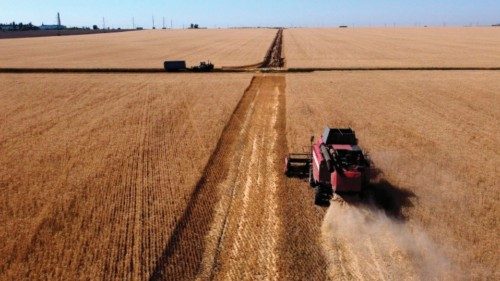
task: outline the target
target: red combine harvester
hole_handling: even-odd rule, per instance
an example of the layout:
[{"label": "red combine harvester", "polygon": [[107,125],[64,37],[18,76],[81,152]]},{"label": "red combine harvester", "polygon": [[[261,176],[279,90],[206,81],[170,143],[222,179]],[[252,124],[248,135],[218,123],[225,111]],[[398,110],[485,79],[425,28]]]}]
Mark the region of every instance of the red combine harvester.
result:
[{"label": "red combine harvester", "polygon": [[349,128],[345,129],[333,128],[325,128],[324,132],[319,140],[314,143],[314,137],[311,137],[311,151],[307,154],[289,154],[285,161],[285,174],[290,177],[308,177],[310,185],[316,189],[315,204],[320,205],[326,203],[330,200],[334,193],[359,193],[369,181],[370,177],[370,162],[367,156],[358,145],[358,141],[353,130]]}]

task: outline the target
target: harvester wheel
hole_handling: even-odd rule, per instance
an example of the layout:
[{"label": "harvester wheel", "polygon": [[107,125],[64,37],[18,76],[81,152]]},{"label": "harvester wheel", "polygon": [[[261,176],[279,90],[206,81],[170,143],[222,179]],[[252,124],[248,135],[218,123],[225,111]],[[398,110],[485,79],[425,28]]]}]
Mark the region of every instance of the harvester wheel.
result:
[{"label": "harvester wheel", "polygon": [[317,185],[315,180],[314,177],[312,167],[309,167],[309,173],[308,178],[310,186],[314,188]]},{"label": "harvester wheel", "polygon": [[315,205],[321,205],[323,204],[323,200],[320,187],[316,187],[315,190],[315,202],[314,200]]}]

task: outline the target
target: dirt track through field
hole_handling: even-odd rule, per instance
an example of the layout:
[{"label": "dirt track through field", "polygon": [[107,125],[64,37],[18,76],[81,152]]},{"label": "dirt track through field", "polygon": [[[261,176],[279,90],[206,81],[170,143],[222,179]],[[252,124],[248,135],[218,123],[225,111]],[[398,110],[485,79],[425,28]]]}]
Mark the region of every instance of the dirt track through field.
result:
[{"label": "dirt track through field", "polygon": [[278,276],[277,266],[278,262],[277,243],[281,221],[278,212],[278,201],[277,192],[282,180],[279,173],[280,155],[278,143],[278,125],[278,115],[280,107],[279,98],[284,93],[285,77],[268,76],[266,77],[256,77],[249,91],[253,97],[248,110],[241,121],[241,126],[236,138],[236,145],[231,157],[233,165],[229,167],[227,176],[218,186],[221,198],[216,206],[214,219],[208,236],[200,274],[200,279],[231,279],[235,280],[248,279],[258,276],[262,278],[275,280]]},{"label": "dirt track through field", "polygon": [[283,39],[283,29],[279,29],[267,53],[263,63],[260,67],[267,68],[275,68],[284,67],[285,64],[285,60],[282,56],[283,45],[282,47]]},{"label": "dirt track through field", "polygon": [[[302,200],[297,192],[288,190],[286,181],[282,174],[284,156],[287,152],[285,132],[285,76],[263,75],[254,77],[227,125],[211,158],[204,174],[196,188],[184,214],[179,220],[171,239],[166,246],[163,255],[158,261],[150,280],[184,280],[189,279],[212,280],[229,279],[233,280],[252,279],[278,280],[311,276],[311,271],[318,271],[318,264],[323,277],[326,264],[317,261],[322,259],[321,249],[314,237],[320,237],[321,216],[310,220],[310,210],[300,210],[303,205],[288,204]],[[317,227],[307,228],[313,222]],[[313,237],[306,237],[302,234],[311,234]],[[312,203],[307,209],[315,208]]]}]

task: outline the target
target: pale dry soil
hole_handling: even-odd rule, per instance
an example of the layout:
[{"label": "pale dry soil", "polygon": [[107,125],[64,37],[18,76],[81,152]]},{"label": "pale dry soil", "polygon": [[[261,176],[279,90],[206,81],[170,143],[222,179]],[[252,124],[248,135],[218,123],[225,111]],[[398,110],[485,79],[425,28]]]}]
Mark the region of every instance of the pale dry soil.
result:
[{"label": "pale dry soil", "polygon": [[328,261],[328,275],[334,279],[344,280],[361,279],[365,280],[422,279],[454,280],[459,279],[498,279],[499,226],[500,215],[498,185],[498,172],[500,136],[499,120],[500,116],[500,72],[492,71],[460,72],[378,72],[287,74],[287,138],[290,151],[300,151],[308,145],[310,134],[318,135],[324,126],[350,126],[355,130],[361,146],[368,151],[375,165],[383,172],[371,187],[372,201],[335,200],[324,215],[322,230],[323,249]]},{"label": "pale dry soil", "polygon": [[0,81],[0,208],[0,280],[81,280],[145,280],[150,278],[174,230],[182,215],[224,128],[251,79],[249,75],[65,75],[2,75]]},{"label": "pale dry soil", "polygon": [[196,65],[200,62],[209,60],[218,67],[250,65],[262,62],[267,51],[276,33],[276,29],[205,29],[201,30],[150,30],[116,33],[72,36],[13,39],[6,39],[0,40],[0,67],[55,68],[162,68],[164,60],[185,60],[188,65]]},{"label": "pale dry soil", "polygon": [[492,27],[483,27],[461,28],[449,27],[447,28],[389,28],[307,29],[286,29],[284,35],[284,51],[287,67],[412,67],[500,67],[500,29]]}]

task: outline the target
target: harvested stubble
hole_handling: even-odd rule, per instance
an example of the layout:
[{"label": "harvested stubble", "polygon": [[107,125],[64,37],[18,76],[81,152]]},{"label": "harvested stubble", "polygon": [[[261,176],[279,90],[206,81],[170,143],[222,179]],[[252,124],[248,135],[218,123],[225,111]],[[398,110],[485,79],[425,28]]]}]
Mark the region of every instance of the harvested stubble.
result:
[{"label": "harvested stubble", "polygon": [[[287,136],[290,150],[295,151],[308,144],[309,136],[321,131],[323,125],[338,126],[350,126],[356,130],[361,145],[369,151],[376,166],[382,170],[385,183],[379,187],[384,188],[390,204],[383,209],[392,217],[401,218],[406,232],[415,235],[419,231],[424,231],[437,245],[435,250],[448,258],[452,269],[462,268],[466,270],[456,272],[463,277],[480,279],[498,276],[499,227],[498,220],[500,216],[497,166],[500,159],[497,149],[500,145],[498,121],[500,117],[500,72],[396,72],[296,74],[287,76]],[[363,271],[374,264],[395,267],[401,266],[401,261],[389,262],[376,258],[388,253],[373,253],[368,260],[361,256],[357,257]],[[348,259],[362,247],[348,248],[356,245],[334,241],[342,237],[333,237],[333,245],[338,249],[344,247]],[[325,223],[339,227],[338,223],[348,211],[336,213],[334,208],[331,216],[326,218]],[[432,266],[419,276],[425,279],[442,274],[440,266]],[[357,273],[348,269],[345,273],[334,272],[335,278],[355,278]],[[351,229],[349,235],[357,236],[356,231],[365,230],[363,225],[352,226],[340,225],[346,229]],[[394,273],[394,268],[388,267],[379,271],[381,275]],[[356,268],[356,258],[342,263]],[[384,228],[367,235],[376,238]],[[376,225],[381,226],[387,225],[385,219]],[[351,243],[362,243],[356,239],[352,236]],[[360,217],[358,213],[351,213],[351,217]],[[410,260],[415,266],[421,261]]]},{"label": "harvested stubble", "polygon": [[327,29],[285,29],[284,39],[285,53],[287,67],[428,67],[500,67],[500,33],[498,28],[373,28]]},{"label": "harvested stubble", "polygon": [[16,39],[6,39],[0,40],[0,67],[66,68],[163,68],[163,60],[186,60],[189,65],[196,65],[201,61],[211,60],[216,66],[236,66],[256,64],[263,61],[266,53],[276,33],[275,29],[224,29],[216,30],[209,29],[205,30],[153,30],[90,35]]},{"label": "harvested stubble", "polygon": [[172,232],[176,222],[185,208],[191,193],[223,130],[251,77],[245,74],[221,75],[91,75],[3,75],[0,79],[0,125],[0,214],[0,280],[28,279],[77,280],[148,279]]}]

